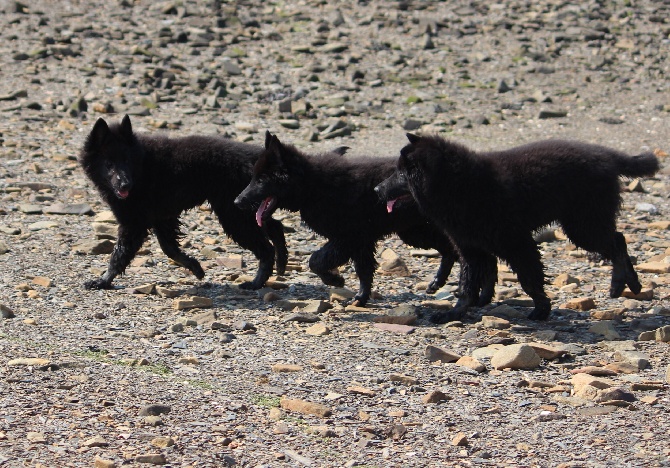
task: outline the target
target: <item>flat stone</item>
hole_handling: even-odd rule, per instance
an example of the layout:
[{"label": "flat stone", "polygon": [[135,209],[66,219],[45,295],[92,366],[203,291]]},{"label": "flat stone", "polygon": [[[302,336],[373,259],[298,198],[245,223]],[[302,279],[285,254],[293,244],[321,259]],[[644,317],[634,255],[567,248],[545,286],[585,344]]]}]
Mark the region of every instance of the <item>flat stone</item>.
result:
[{"label": "flat stone", "polygon": [[670,263],[658,262],[649,262],[643,263],[635,266],[635,268],[638,272],[655,273],[659,274],[670,273]]},{"label": "flat stone", "polygon": [[182,310],[194,308],[207,308],[213,306],[213,300],[208,297],[192,296],[188,298],[181,298],[174,300],[173,304],[173,308],[177,310]]},{"label": "flat stone", "polygon": [[463,356],[457,360],[455,364],[474,370],[479,373],[486,372],[486,366],[476,359],[470,356]]},{"label": "flat stone", "polygon": [[438,310],[449,310],[453,309],[453,303],[449,300],[426,300],[421,303],[422,307],[430,308]]},{"label": "flat stone", "polygon": [[472,351],[472,357],[476,359],[484,359],[491,358],[500,350],[505,346],[501,344],[493,344],[485,347],[478,348]]},{"label": "flat stone", "polygon": [[572,276],[567,273],[563,273],[555,277],[552,284],[555,286],[562,287],[570,284],[574,284],[579,285],[581,281],[577,278]]},{"label": "flat stone", "polygon": [[654,295],[654,288],[643,288],[638,294],[634,294],[633,292],[628,289],[624,290],[622,294],[622,297],[638,300],[645,301],[649,301],[653,299]]},{"label": "flat stone", "polygon": [[83,442],[82,441],[82,446],[87,447],[105,447],[109,445],[109,444],[105,439],[100,436],[95,436],[95,437],[88,439]]},{"label": "flat stone", "polygon": [[112,253],[115,243],[108,239],[104,239],[97,241],[87,241],[73,246],[73,251],[76,253],[80,253],[90,255],[104,255]]},{"label": "flat stone", "polygon": [[74,215],[92,215],[94,212],[90,205],[83,203],[77,204],[73,204],[55,203],[57,204],[50,205],[44,208],[44,213],[49,214]]},{"label": "flat stone", "polygon": [[317,336],[322,336],[330,334],[331,331],[329,327],[324,324],[319,322],[307,328],[305,331],[308,335]]},{"label": "flat stone", "polygon": [[431,362],[436,362],[449,363],[458,361],[461,357],[460,355],[442,348],[431,345],[427,345],[424,351],[424,356]]},{"label": "flat stone", "polygon": [[507,368],[514,369],[533,369],[539,366],[541,362],[541,359],[531,346],[524,344],[515,344],[501,348],[491,359],[491,365],[497,369],[503,369]]},{"label": "flat stone", "polygon": [[579,298],[575,298],[571,299],[561,306],[563,308],[582,311],[587,311],[595,308],[596,304],[593,298],[589,297],[581,297]]},{"label": "flat stone", "polygon": [[626,312],[625,309],[607,309],[605,310],[591,310],[589,315],[591,319],[598,320],[605,320],[621,322],[624,317]]},{"label": "flat stone", "polygon": [[133,289],[133,293],[148,295],[154,294],[156,290],[156,283],[150,283],[144,285],[138,286],[134,288]]},{"label": "flat stone", "polygon": [[41,367],[48,366],[51,362],[50,360],[41,358],[16,358],[18,359],[13,359],[7,362],[7,366],[28,366]]},{"label": "flat stone", "polygon": [[282,321],[287,322],[310,323],[314,323],[319,321],[320,319],[319,317],[311,313],[297,312],[298,313],[293,313],[287,316]]},{"label": "flat stone", "polygon": [[528,343],[538,355],[543,359],[550,360],[557,359],[567,354],[567,351],[563,349],[559,349],[545,344],[539,343]]},{"label": "flat stone", "polygon": [[280,401],[281,408],[290,411],[298,412],[302,414],[311,414],[320,417],[327,417],[332,414],[332,410],[328,407],[324,405],[303,400],[283,398]]},{"label": "flat stone", "polygon": [[116,463],[112,460],[105,459],[101,458],[97,455],[94,461],[94,468],[115,468],[117,467]]},{"label": "flat stone", "polygon": [[495,316],[483,315],[479,324],[482,328],[505,329],[510,328],[511,325],[509,321]]},{"label": "flat stone", "polygon": [[159,453],[153,454],[142,454],[135,456],[135,463],[143,463],[155,465],[163,465],[167,463],[167,459],[163,454]]},{"label": "flat stone", "polygon": [[408,386],[417,385],[418,383],[418,379],[414,377],[408,376],[401,374],[397,374],[393,373],[389,375],[389,380],[392,382],[398,382]]},{"label": "flat stone", "polygon": [[616,340],[621,338],[621,336],[616,329],[613,321],[601,321],[592,325],[588,330],[589,332],[597,334],[604,336],[608,340]]},{"label": "flat stone", "polygon": [[356,294],[354,291],[344,288],[332,288],[329,292],[329,299],[331,302],[334,301],[343,302],[350,299],[354,298]]},{"label": "flat stone", "polygon": [[619,374],[635,374],[639,372],[639,369],[637,365],[632,364],[628,362],[614,362],[608,363],[605,367],[606,369],[611,370]]},{"label": "flat stone", "polygon": [[570,374],[578,374],[583,373],[595,376],[613,376],[618,375],[616,371],[603,367],[591,366],[587,366],[579,368],[570,370]]},{"label": "flat stone", "polygon": [[656,341],[665,342],[670,342],[670,325],[666,325],[655,330],[654,335],[654,337]]},{"label": "flat stone", "polygon": [[305,313],[316,314],[321,314],[333,308],[333,306],[330,302],[323,300],[308,300],[305,304],[300,310]]},{"label": "flat stone", "polygon": [[273,372],[280,373],[295,372],[299,372],[303,370],[304,369],[301,365],[286,364],[278,363],[280,364],[276,364],[272,365],[271,369]]},{"label": "flat stone", "polygon": [[384,323],[373,323],[373,327],[380,330],[387,331],[395,333],[404,334],[409,334],[415,332],[415,327],[404,325]]},{"label": "flat stone", "polygon": [[0,313],[2,318],[5,319],[10,319],[15,317],[15,314],[13,310],[8,306],[4,304],[0,304]]},{"label": "flat stone", "polygon": [[453,446],[464,447],[468,446],[469,442],[466,435],[462,432],[458,432],[452,439],[451,443]]}]

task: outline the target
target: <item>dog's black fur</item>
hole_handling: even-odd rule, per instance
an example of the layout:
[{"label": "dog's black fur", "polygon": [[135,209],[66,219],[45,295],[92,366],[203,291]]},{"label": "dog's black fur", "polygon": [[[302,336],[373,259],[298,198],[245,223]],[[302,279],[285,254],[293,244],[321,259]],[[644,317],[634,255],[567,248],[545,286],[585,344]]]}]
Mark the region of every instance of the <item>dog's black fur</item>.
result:
[{"label": "dog's black fur", "polygon": [[610,148],[572,141],[550,140],[537,142],[503,151],[476,153],[459,144],[434,136],[419,137],[408,133],[410,144],[402,149],[396,173],[376,189],[382,197],[392,198],[410,192],[424,213],[448,234],[473,272],[471,277],[465,277],[461,300],[464,305],[470,305],[477,296],[476,273],[482,269],[481,259],[491,253],[505,260],[517,274],[522,287],[534,301],[535,308],[528,318],[542,320],[548,319],[552,307],[544,289],[544,271],[540,254],[532,236],[533,232],[552,222],[559,223],[568,237],[576,246],[601,255],[613,263],[610,297],[619,297],[627,284],[632,292],[639,293],[641,286],[628,254],[624,236],[616,230],[616,219],[621,203],[619,176],[641,177],[653,175],[659,168],[658,159],[650,152],[632,157]]},{"label": "dog's black fur", "polygon": [[288,258],[282,223],[269,217],[263,229],[256,224],[251,214],[236,207],[232,201],[251,179],[253,165],[263,151],[262,147],[237,142],[220,137],[206,136],[191,136],[179,138],[133,133],[129,117],[125,116],[120,124],[109,125],[102,119],[98,119],[86,140],[80,155],[80,164],[118,220],[118,241],[113,251],[107,271],[99,278],[85,283],[86,289],[109,289],[115,277],[124,271],[152,229],[164,254],[189,270],[199,279],[204,278],[204,272],[199,262],[182,251],[177,241],[181,236],[179,218],[182,212],[208,201],[217,217],[225,233],[241,246],[252,251],[259,261],[259,267],[254,280],[240,285],[247,289],[259,289],[271,275],[276,255],[277,273],[283,274]]},{"label": "dog's black fur", "polygon": [[[269,131],[266,135],[266,150],[255,165],[252,180],[234,202],[244,208],[258,207],[257,219],[260,223],[278,207],[293,211],[299,211],[304,222],[317,233],[327,238],[328,242],[311,256],[309,264],[312,271],[318,275],[325,284],[341,287],[345,280],[332,270],[352,259],[360,284],[360,289],[354,300],[354,304],[365,305],[370,296],[376,264],[375,255],[377,241],[395,232],[406,243],[423,248],[434,248],[442,254],[441,265],[426,292],[432,293],[444,285],[457,257],[450,240],[420,214],[416,205],[409,196],[390,214],[372,189],[394,171],[396,158],[343,158],[330,154],[314,156],[304,154],[291,145],[284,145]],[[490,303],[496,276],[483,288],[482,301]]]}]

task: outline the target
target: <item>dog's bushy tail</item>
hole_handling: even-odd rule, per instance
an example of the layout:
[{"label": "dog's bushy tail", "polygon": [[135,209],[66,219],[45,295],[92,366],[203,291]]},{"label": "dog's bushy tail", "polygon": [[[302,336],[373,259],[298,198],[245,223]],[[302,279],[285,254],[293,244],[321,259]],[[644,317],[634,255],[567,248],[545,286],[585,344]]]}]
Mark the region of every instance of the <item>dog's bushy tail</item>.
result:
[{"label": "dog's bushy tail", "polygon": [[621,157],[618,161],[620,175],[634,177],[653,176],[659,169],[659,162],[656,156],[651,152],[646,152],[635,156],[629,157]]}]

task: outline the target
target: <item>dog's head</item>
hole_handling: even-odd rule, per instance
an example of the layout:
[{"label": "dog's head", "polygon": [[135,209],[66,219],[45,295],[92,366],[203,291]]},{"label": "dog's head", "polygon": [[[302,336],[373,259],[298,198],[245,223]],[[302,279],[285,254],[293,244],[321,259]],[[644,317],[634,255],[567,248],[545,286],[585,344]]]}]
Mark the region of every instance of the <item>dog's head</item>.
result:
[{"label": "dog's head", "polygon": [[235,200],[236,206],[243,209],[250,209],[257,208],[256,215],[256,221],[260,227],[263,223],[277,209],[279,201],[290,195],[292,184],[292,178],[295,174],[293,164],[297,150],[291,146],[283,145],[276,136],[266,131],[265,148],[254,165],[252,178],[249,184],[238,196]]},{"label": "dog's head", "polygon": [[80,155],[80,162],[89,178],[94,182],[101,192],[106,194],[111,191],[117,199],[124,200],[131,196],[134,180],[138,176],[143,156],[143,150],[132,130],[130,118],[126,115],[119,124],[108,125],[106,121],[101,118],[97,120],[85,143]]}]

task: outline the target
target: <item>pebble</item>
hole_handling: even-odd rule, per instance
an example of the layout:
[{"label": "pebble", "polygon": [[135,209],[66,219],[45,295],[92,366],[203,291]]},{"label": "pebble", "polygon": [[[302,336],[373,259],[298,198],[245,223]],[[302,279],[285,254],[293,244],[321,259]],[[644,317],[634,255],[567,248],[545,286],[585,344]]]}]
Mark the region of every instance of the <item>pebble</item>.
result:
[{"label": "pebble", "polygon": [[448,350],[438,347],[431,345],[427,345],[424,351],[424,356],[431,362],[436,362],[449,363],[458,361],[461,357],[460,355]]},{"label": "pebble", "polygon": [[280,401],[280,406],[285,410],[314,415],[320,417],[329,417],[332,413],[332,409],[324,405],[303,400],[283,398]]},{"label": "pebble", "polygon": [[142,454],[135,456],[134,462],[138,463],[142,463],[156,465],[163,465],[167,463],[166,457],[162,454],[158,453],[152,454]]},{"label": "pebble", "polygon": [[446,401],[450,399],[445,393],[439,390],[435,390],[429,392],[421,398],[423,404],[439,403],[443,401]]},{"label": "pebble", "polygon": [[192,297],[175,299],[173,302],[173,308],[177,310],[183,310],[195,308],[207,308],[213,306],[213,301],[210,297],[190,296]]},{"label": "pebble", "polygon": [[322,336],[330,334],[331,331],[329,327],[322,323],[316,323],[305,330],[306,333],[313,336]]},{"label": "pebble", "polygon": [[145,406],[141,408],[138,414],[140,416],[156,416],[167,413],[171,412],[171,407],[167,405],[157,404],[151,404]]}]

